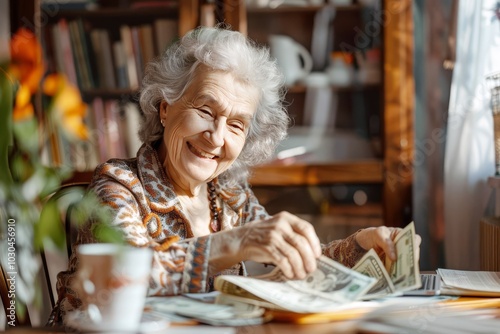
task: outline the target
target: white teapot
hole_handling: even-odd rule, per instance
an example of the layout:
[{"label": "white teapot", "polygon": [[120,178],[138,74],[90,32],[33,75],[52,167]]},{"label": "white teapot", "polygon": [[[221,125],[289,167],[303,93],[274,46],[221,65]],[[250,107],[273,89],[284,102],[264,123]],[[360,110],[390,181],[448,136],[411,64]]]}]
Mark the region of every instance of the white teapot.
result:
[{"label": "white teapot", "polygon": [[285,83],[289,86],[306,77],[311,72],[313,65],[312,56],[306,48],[288,36],[284,35],[270,35],[269,40],[271,56],[277,59],[277,63],[285,77]]}]

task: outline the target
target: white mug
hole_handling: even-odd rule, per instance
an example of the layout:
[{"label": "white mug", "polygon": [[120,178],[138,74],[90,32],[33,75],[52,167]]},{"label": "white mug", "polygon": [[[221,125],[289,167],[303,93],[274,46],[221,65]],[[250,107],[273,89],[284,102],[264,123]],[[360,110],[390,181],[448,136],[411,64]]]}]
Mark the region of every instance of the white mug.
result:
[{"label": "white mug", "polygon": [[311,72],[313,65],[312,56],[306,48],[288,36],[284,35],[270,35],[269,40],[271,55],[272,57],[276,58],[278,64],[285,78],[286,85],[293,85],[299,80],[304,78]]},{"label": "white mug", "polygon": [[120,331],[126,331],[135,330],[139,328],[147,293],[152,262],[153,251],[148,248],[140,248],[110,244],[85,244],[77,247],[79,262],[76,280],[74,287],[78,292],[82,300],[85,316],[81,317],[85,319],[83,324],[76,324],[81,329],[92,329]]}]

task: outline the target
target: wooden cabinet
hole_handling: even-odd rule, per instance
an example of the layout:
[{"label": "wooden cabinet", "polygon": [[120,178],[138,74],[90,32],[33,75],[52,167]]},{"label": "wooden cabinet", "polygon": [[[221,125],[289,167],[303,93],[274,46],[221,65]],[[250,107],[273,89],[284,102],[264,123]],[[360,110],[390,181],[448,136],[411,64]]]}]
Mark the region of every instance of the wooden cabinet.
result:
[{"label": "wooden cabinet", "polygon": [[[411,217],[411,193],[413,173],[413,112],[414,108],[412,4],[410,0],[382,0],[382,6],[378,13],[380,20],[362,18],[366,13],[360,4],[338,7],[333,24],[335,31],[333,49],[338,51],[342,42],[352,45],[364,34],[376,35],[381,52],[381,81],[377,84],[355,85],[344,87],[331,86],[339,97],[339,120],[341,128],[365,128],[364,137],[374,148],[373,154],[365,158],[359,157],[354,158],[344,157],[327,161],[323,159],[315,160],[301,159],[289,164],[272,163],[255,168],[251,182],[255,188],[268,187],[280,188],[317,186],[324,187],[339,185],[370,187],[371,191],[379,193],[380,201],[352,209],[347,207],[332,208],[334,212],[366,212],[370,217],[379,216],[382,223],[389,226],[405,226]],[[123,24],[134,26],[150,23],[157,19],[168,18],[178,20],[178,34],[182,34],[198,25],[201,1],[195,0],[184,0],[173,3],[165,1],[155,2],[159,7],[120,8],[115,5],[91,11],[67,11],[60,8],[56,11],[49,11],[39,6],[39,1],[24,0],[19,2],[11,1],[13,11],[30,8],[28,13],[39,20],[31,25],[42,38],[49,28],[63,18],[67,20],[83,20],[89,29],[100,28],[110,31],[111,39],[119,38],[119,26]],[[267,43],[268,34],[285,34],[293,36],[296,41],[310,48],[315,14],[324,7],[317,6],[264,9],[247,8],[244,1],[220,0],[215,2],[216,8],[221,9],[223,20],[233,28],[242,31],[260,43]],[[127,88],[113,89],[99,87],[81,90],[85,99],[90,103],[96,98],[115,100],[119,99],[134,100],[136,90]],[[305,86],[297,85],[289,88],[287,98],[291,102],[290,113],[298,125],[303,121]],[[352,103],[360,100],[360,96],[368,107],[364,117],[352,117]],[[87,179],[92,172],[87,172],[75,174],[75,180]],[[376,127],[369,126],[371,118],[379,121]],[[47,52],[49,59],[55,55],[51,52]],[[375,20],[379,30],[374,32]],[[100,1],[104,4],[112,1]],[[18,25],[26,25],[26,21]]]},{"label": "wooden cabinet", "polygon": [[[413,36],[412,5],[411,1],[384,0],[380,9],[374,13],[368,13],[369,20],[362,18],[364,7],[358,4],[337,7],[333,27],[336,33],[333,49],[338,51],[342,42],[355,46],[355,40],[376,35],[381,51],[381,63],[382,79],[379,85],[353,86],[337,90],[339,96],[349,96],[356,92],[358,98],[366,98],[371,113],[364,113],[368,117],[374,115],[379,117],[379,125],[375,131],[369,134],[367,139],[375,143],[373,156],[365,159],[333,159],[329,161],[309,159],[300,159],[292,163],[272,163],[255,168],[251,182],[257,190],[267,187],[280,196],[286,196],[285,192],[279,192],[276,187],[304,187],[310,191],[311,186],[348,185],[374,185],[382,197],[379,204],[337,210],[334,207],[333,212],[359,212],[373,216],[380,215],[382,223],[388,226],[403,226],[410,222],[412,208],[411,197],[413,172],[413,117],[414,107],[413,56]],[[232,13],[246,13],[245,17],[232,17],[232,24],[239,27],[259,43],[267,43],[270,34],[287,34],[306,47],[310,47],[315,14],[322,6],[304,7],[253,8],[239,9]],[[304,110],[303,97],[305,89],[299,85],[289,88],[287,99],[293,102],[289,112],[300,125],[301,114]],[[342,112],[354,112],[346,104]]]}]

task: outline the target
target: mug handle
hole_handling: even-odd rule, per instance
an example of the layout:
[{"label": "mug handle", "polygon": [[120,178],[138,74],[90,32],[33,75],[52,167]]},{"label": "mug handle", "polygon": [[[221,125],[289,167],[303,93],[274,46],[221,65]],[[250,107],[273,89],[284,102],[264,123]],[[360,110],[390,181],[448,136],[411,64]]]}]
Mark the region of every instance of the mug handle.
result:
[{"label": "mug handle", "polygon": [[302,74],[302,78],[309,74],[312,70],[313,66],[313,60],[311,55],[307,49],[302,45],[296,42],[296,46],[300,56],[303,60]]}]

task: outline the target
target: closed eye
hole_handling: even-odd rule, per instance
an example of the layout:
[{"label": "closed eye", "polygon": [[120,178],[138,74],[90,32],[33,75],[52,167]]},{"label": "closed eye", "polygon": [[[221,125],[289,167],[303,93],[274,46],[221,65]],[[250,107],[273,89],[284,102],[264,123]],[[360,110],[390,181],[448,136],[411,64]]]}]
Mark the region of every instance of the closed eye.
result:
[{"label": "closed eye", "polygon": [[240,121],[233,121],[229,123],[229,126],[234,129],[240,131],[244,131],[245,127],[245,125]]},{"label": "closed eye", "polygon": [[212,112],[210,110],[206,109],[198,109],[200,113],[201,112],[204,115],[208,116],[213,117]]}]

